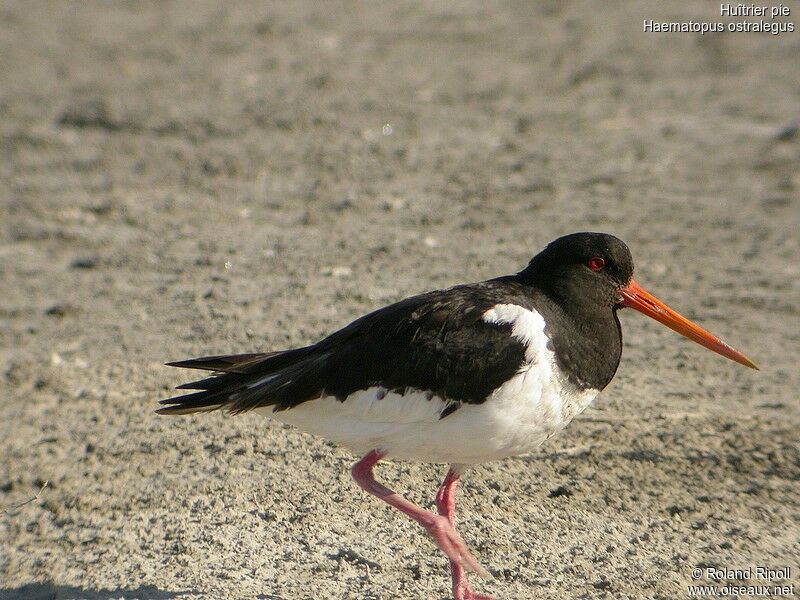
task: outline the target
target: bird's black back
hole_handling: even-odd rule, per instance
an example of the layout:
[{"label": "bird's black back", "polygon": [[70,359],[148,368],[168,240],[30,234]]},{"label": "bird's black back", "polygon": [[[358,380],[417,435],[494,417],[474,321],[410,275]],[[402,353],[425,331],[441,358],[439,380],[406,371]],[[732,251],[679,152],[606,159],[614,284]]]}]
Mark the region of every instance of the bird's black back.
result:
[{"label": "bird's black back", "polygon": [[511,325],[485,322],[483,315],[497,304],[515,304],[542,314],[559,370],[575,387],[601,389],[612,379],[622,349],[617,320],[610,310],[607,323],[577,323],[551,298],[537,288],[521,283],[517,275],[420,294],[370,313],[311,346],[267,355],[243,355],[242,362],[231,356],[182,362],[174,365],[228,371],[181,387],[201,391],[163,401],[162,413],[177,414],[224,407],[236,413],[270,405],[283,411],[308,400],[327,395],[344,400],[352,393],[375,386],[402,393],[409,389],[425,391],[457,406],[461,403],[483,403],[493,391],[519,371],[525,362],[525,345],[511,334]]}]

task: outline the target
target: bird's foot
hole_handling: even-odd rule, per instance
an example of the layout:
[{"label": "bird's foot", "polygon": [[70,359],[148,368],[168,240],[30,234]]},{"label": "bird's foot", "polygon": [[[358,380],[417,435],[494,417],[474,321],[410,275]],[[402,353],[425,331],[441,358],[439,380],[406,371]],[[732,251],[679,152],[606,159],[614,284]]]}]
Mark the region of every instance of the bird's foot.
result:
[{"label": "bird's foot", "polygon": [[[469,550],[461,537],[447,518],[443,516],[431,515],[430,522],[424,524],[425,529],[434,540],[442,552],[453,562],[475,573],[484,579],[492,576],[479,564]],[[477,600],[479,600],[480,596],[472,596]]]},{"label": "bird's foot", "polygon": [[451,562],[452,576],[453,585],[452,586],[454,600],[494,600],[493,597],[475,592],[470,588],[464,568],[457,564]]},{"label": "bird's foot", "polygon": [[462,590],[460,594],[456,593],[453,600],[494,600],[494,597],[472,591],[469,587]]}]

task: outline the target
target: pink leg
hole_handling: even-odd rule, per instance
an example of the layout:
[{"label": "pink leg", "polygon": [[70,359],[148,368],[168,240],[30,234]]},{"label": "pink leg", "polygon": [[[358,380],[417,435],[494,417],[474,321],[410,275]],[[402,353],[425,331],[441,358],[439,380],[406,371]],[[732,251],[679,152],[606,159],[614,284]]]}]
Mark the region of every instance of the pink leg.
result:
[{"label": "pink leg", "polygon": [[[459,477],[458,471],[451,467],[437,493],[436,502],[439,515],[446,517],[451,525],[455,530],[455,498]],[[454,600],[493,600],[490,596],[479,594],[471,590],[463,566],[457,562],[450,560],[452,576],[452,585]]]},{"label": "pink leg", "polygon": [[469,551],[461,538],[455,531],[448,518],[444,516],[434,514],[415,505],[398,494],[375,480],[372,472],[375,465],[385,454],[373,449],[352,467],[352,475],[356,482],[366,491],[407,515],[421,525],[434,540],[442,552],[446,554],[450,561],[477,573],[482,576],[490,575],[479,564]]}]

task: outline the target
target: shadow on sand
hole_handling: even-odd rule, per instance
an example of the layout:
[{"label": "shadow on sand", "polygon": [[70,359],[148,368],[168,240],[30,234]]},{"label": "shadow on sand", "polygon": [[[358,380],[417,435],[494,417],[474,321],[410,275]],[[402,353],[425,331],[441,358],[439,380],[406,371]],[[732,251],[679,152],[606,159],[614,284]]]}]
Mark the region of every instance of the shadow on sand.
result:
[{"label": "shadow on sand", "polygon": [[31,583],[18,588],[0,588],[0,600],[130,600],[171,600],[195,594],[195,592],[185,591],[176,592],[160,590],[152,586],[144,586],[134,589],[94,590],[43,583]]}]

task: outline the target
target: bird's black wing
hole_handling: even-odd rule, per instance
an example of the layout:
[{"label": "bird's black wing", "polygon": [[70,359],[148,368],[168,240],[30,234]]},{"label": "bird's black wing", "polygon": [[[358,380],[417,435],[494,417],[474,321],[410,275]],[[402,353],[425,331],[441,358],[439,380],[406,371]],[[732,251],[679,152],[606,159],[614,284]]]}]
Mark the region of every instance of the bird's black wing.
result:
[{"label": "bird's black wing", "polygon": [[[202,391],[162,401],[166,406],[158,411],[164,414],[180,414],[226,408],[235,414],[264,406],[274,406],[276,410],[284,410],[323,395],[335,396],[342,401],[353,392],[375,386],[391,391],[422,390],[457,404],[483,402],[491,392],[515,374],[524,362],[525,346],[510,334],[510,325],[486,323],[483,314],[497,304],[509,302],[510,283],[493,280],[422,294],[380,309],[357,320],[314,345],[289,351],[258,355],[221,356],[171,363],[177,366],[225,371],[209,378],[180,387]],[[527,304],[527,297],[521,291],[515,304]]]}]

